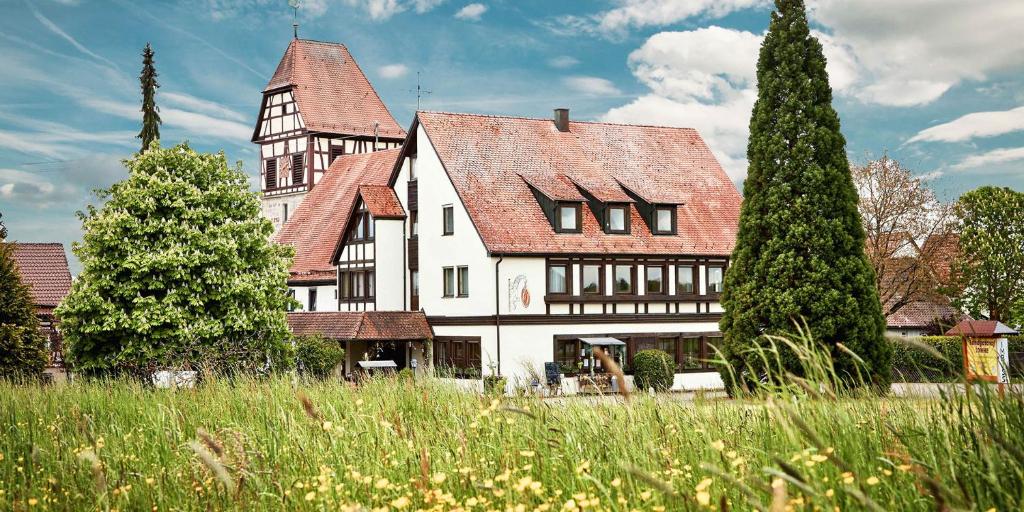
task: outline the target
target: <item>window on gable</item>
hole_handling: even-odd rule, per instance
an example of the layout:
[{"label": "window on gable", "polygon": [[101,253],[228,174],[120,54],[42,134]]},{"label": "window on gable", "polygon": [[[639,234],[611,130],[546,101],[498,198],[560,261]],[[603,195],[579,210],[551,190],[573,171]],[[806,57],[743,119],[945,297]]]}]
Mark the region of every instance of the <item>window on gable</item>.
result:
[{"label": "window on gable", "polygon": [[468,297],[469,293],[469,268],[466,266],[461,266],[457,268],[457,289],[459,297]]},{"label": "window on gable", "polygon": [[547,292],[550,294],[568,294],[568,265],[552,265],[548,267],[548,275]]},{"label": "window on gable", "polygon": [[308,311],[315,312],[317,309],[317,288],[310,288],[308,291],[308,300],[309,304],[308,307]]},{"label": "window on gable", "polygon": [[665,293],[664,278],[664,267],[658,266],[645,266],[646,280],[646,287],[645,289],[647,294],[661,294]]},{"label": "window on gable", "polygon": [[453,297],[455,293],[455,269],[452,267],[443,267],[443,297]]},{"label": "window on gable", "polygon": [[366,280],[367,297],[375,297],[375,272],[371,271],[365,272]]},{"label": "window on gable", "polygon": [[565,233],[577,233],[581,232],[581,204],[561,203],[556,206],[556,232]]},{"label": "window on gable", "polygon": [[442,207],[443,211],[443,230],[442,235],[452,235],[454,232],[454,220],[453,205],[446,205]]},{"label": "window on gable", "polygon": [[581,288],[582,294],[603,294],[604,292],[601,286],[603,266],[599,265],[582,265]]},{"label": "window on gable", "polygon": [[655,209],[654,220],[654,234],[674,234],[676,230],[675,227],[675,207],[659,207]]},{"label": "window on gable", "polygon": [[606,232],[623,234],[629,232],[629,207],[624,205],[610,205],[606,210]]},{"label": "window on gable", "polygon": [[410,238],[418,238],[418,212],[414,211],[410,211]]},{"label": "window on gable", "polygon": [[305,172],[304,161],[304,153],[295,153],[291,155],[292,167],[292,180],[293,184],[302,184],[304,181]]},{"label": "window on gable", "polygon": [[265,159],[265,166],[266,170],[265,175],[265,188],[270,189],[277,188],[278,184],[277,179],[277,159],[275,158]]},{"label": "window on gable", "polygon": [[724,272],[722,267],[713,267],[709,266],[707,269],[707,293],[721,293],[723,288],[723,277]]},{"label": "window on gable", "polygon": [[338,158],[344,154],[344,145],[330,145],[330,162],[332,163]]}]

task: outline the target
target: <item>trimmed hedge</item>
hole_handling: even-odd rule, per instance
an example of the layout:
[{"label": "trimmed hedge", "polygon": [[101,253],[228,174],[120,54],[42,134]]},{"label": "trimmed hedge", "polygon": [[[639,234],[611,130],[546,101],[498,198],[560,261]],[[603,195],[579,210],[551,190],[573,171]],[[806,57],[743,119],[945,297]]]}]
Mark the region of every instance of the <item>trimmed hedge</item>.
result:
[{"label": "trimmed hedge", "polygon": [[329,377],[334,369],[341,363],[344,357],[344,351],[338,341],[329,339],[319,335],[295,337],[296,351],[296,362],[299,373],[305,376],[321,379]]},{"label": "trimmed hedge", "polygon": [[633,358],[634,385],[639,390],[646,390],[653,387],[656,391],[663,391],[671,388],[674,380],[674,364],[671,356],[664,351],[652,349],[637,352]]},{"label": "trimmed hedge", "polygon": [[[929,353],[900,340],[890,338],[893,348],[893,382],[948,382],[960,380],[963,374],[963,355],[961,338],[950,336],[925,336],[915,339],[934,348],[947,360],[940,359]],[[1009,344],[1011,378],[1024,377],[1024,336],[1013,336],[1008,338]]]}]

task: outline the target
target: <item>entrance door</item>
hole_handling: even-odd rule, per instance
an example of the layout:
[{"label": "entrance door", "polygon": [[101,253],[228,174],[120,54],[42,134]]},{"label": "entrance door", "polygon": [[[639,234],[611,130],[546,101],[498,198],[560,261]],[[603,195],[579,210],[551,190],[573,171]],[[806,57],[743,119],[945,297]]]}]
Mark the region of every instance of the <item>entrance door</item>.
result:
[{"label": "entrance door", "polygon": [[395,362],[399,370],[407,367],[407,354],[408,344],[403,342],[377,342],[374,346],[374,351],[371,355],[371,360],[391,360]]}]

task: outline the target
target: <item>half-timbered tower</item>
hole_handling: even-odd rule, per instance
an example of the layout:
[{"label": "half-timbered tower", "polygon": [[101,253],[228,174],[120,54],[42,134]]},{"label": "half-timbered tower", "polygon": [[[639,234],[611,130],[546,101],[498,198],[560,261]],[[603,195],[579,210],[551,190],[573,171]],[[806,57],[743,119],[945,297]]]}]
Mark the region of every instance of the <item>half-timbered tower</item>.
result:
[{"label": "half-timbered tower", "polygon": [[275,232],[285,223],[309,191],[318,184],[333,161],[339,156],[400,147],[406,134],[392,116],[344,44],[297,39],[291,41],[274,74],[264,90],[259,116],[251,140],[260,146],[260,179],[264,215],[274,222]]}]

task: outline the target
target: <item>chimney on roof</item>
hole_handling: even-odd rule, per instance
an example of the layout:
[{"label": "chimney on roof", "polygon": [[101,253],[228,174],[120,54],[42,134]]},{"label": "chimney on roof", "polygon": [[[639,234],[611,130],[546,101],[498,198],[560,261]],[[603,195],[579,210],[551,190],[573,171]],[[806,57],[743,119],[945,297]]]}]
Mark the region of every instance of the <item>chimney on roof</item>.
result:
[{"label": "chimney on roof", "polygon": [[556,128],[561,132],[569,132],[569,108],[554,108],[554,116],[553,120]]}]

